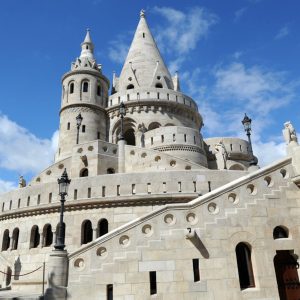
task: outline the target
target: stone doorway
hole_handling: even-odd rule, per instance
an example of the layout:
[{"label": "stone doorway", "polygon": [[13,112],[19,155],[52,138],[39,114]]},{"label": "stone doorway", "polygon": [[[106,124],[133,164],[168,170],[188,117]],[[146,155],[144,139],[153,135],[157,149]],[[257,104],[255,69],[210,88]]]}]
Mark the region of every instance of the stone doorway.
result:
[{"label": "stone doorway", "polygon": [[300,300],[300,285],[299,281],[298,272],[299,265],[297,261],[297,256],[295,255],[293,250],[281,250],[275,252],[277,253],[274,258],[274,264],[279,294],[280,300]]}]

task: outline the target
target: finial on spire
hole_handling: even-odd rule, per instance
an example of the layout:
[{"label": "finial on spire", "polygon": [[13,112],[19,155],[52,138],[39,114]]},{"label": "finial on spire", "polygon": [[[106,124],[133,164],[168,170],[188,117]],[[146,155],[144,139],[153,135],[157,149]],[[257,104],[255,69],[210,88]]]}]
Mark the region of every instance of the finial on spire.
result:
[{"label": "finial on spire", "polygon": [[141,18],[145,18],[145,11],[143,8],[140,12],[140,16]]}]

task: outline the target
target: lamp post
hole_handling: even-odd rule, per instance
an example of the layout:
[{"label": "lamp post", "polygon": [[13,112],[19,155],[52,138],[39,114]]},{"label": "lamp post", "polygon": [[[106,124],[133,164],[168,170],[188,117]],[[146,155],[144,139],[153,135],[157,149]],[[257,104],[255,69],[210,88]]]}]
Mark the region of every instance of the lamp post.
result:
[{"label": "lamp post", "polygon": [[79,114],[76,118],[77,130],[77,135],[76,144],[80,143],[79,142],[79,132],[83,118],[82,117],[80,112]]},{"label": "lamp post", "polygon": [[126,112],[125,105],[122,101],[119,107],[119,112],[121,119],[121,128],[119,136],[119,140],[124,140],[124,123],[123,125],[124,119],[123,121],[125,114],[126,116]]},{"label": "lamp post", "polygon": [[62,175],[58,180],[59,190],[59,194],[61,198],[60,201],[61,201],[60,214],[59,230],[58,233],[57,241],[54,247],[57,250],[64,250],[65,244],[65,229],[63,221],[64,213],[64,207],[65,197],[68,193],[68,188],[71,181],[68,177],[68,175],[65,169]]},{"label": "lamp post", "polygon": [[248,141],[250,149],[249,148],[251,157],[250,165],[256,165],[256,161],[255,161],[252,148],[251,135],[251,124],[252,120],[246,115],[246,112],[245,115],[242,121],[242,123],[244,127],[244,129],[248,138]]}]

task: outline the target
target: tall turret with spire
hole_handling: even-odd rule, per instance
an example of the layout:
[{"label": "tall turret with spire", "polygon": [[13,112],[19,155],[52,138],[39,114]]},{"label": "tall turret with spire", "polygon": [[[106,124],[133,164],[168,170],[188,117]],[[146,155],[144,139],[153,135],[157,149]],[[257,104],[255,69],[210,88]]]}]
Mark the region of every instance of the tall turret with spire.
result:
[{"label": "tall turret with spire", "polygon": [[113,143],[117,142],[119,133],[121,129],[119,117],[118,116],[120,103],[124,102],[126,110],[126,118],[124,118],[124,134],[127,144],[148,147],[157,150],[162,151],[185,158],[194,156],[192,160],[204,166],[208,165],[204,150],[202,137],[200,133],[203,122],[196,103],[189,97],[183,94],[180,90],[180,82],[178,72],[172,77],[162,57],[146,21],[145,10],[140,11],[140,19],[128,53],[119,77],[114,73],[113,80],[112,95],[110,96],[107,110],[109,117],[110,139],[109,141]]},{"label": "tall turret with spire", "polygon": [[[74,145],[98,139],[106,140],[106,118],[105,107],[107,107],[109,83],[108,79],[102,74],[101,65],[97,63],[94,54],[94,45],[92,41],[89,28],[84,40],[81,44],[81,55],[71,64],[71,71],[63,75],[62,82],[62,100],[60,114],[59,144],[56,156],[56,161],[66,158],[71,155],[72,149]],[[80,114],[82,118],[82,122],[78,129],[76,118]]]}]

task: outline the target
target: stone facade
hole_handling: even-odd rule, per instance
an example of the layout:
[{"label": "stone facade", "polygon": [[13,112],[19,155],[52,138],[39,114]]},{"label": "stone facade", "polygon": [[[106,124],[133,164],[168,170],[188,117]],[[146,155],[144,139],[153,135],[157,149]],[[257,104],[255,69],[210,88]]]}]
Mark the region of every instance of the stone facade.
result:
[{"label": "stone facade", "polygon": [[[287,157],[261,169],[256,165],[251,165],[254,159],[249,142],[238,138],[219,137],[203,139],[201,132],[203,121],[195,101],[181,92],[178,74],[171,76],[160,54],[146,22],[145,13],[141,12],[140,20],[120,77],[114,75],[111,95],[109,95],[109,81],[103,74],[93,55],[94,47],[88,30],[80,56],[72,65],[71,70],[62,77],[62,100],[60,114],[59,145],[54,163],[35,177],[27,186],[22,181],[18,189],[1,195],[0,233],[1,243],[0,266],[2,281],[0,295],[9,299],[16,295],[41,295],[44,288],[46,299],[115,299],[121,300],[148,299],[261,299],[299,299],[297,264],[300,235],[300,222],[298,217],[300,209],[300,152],[295,131],[285,129],[284,134],[287,144]],[[66,251],[54,250],[53,246],[57,241],[60,204],[57,180],[65,168],[71,180],[64,213]],[[119,106],[125,104],[125,112],[122,137]],[[82,115],[82,123],[77,128],[76,117]],[[288,282],[282,266],[290,270]],[[283,290],[277,287],[284,283]]]}]

